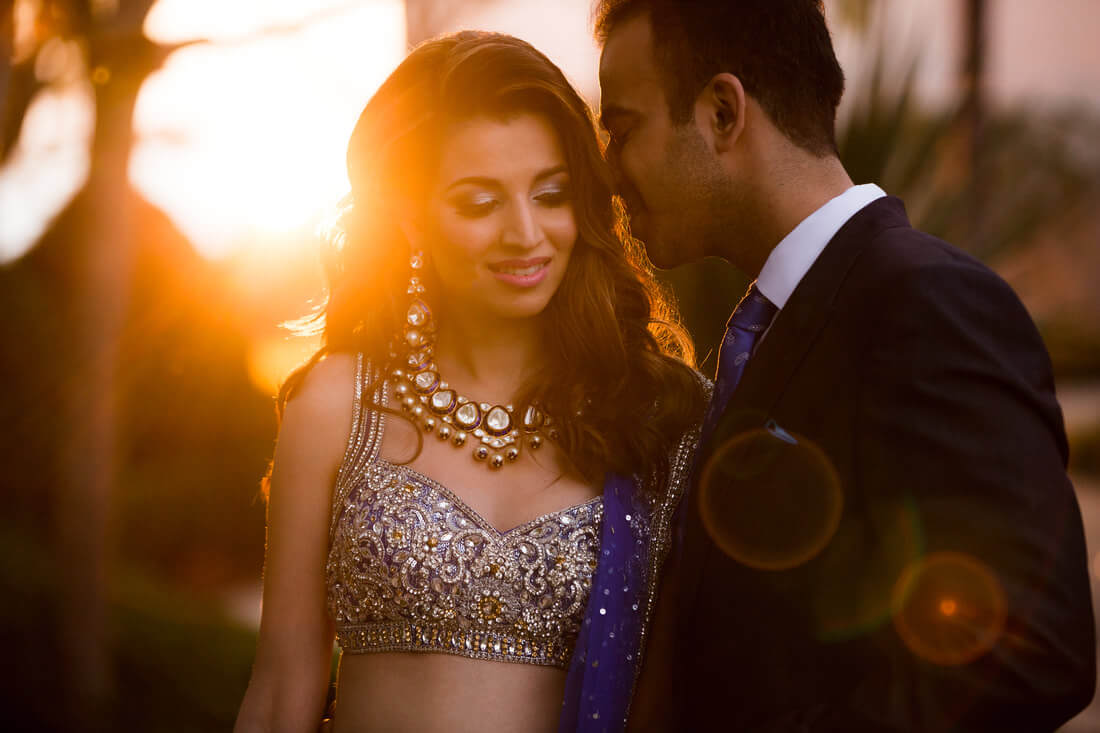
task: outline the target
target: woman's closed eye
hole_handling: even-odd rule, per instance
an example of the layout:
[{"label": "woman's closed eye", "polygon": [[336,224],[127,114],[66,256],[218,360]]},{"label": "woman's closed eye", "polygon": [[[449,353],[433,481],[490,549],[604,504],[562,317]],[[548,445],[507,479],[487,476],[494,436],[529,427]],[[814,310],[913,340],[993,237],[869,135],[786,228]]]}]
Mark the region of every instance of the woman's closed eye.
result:
[{"label": "woman's closed eye", "polygon": [[492,212],[500,203],[497,197],[493,196],[472,196],[474,197],[465,198],[452,201],[452,204],[459,215],[468,218],[478,218],[486,216]]},{"label": "woman's closed eye", "polygon": [[555,207],[562,206],[569,203],[572,199],[572,192],[568,184],[558,184],[540,189],[535,192],[533,197],[537,202],[550,207]]},{"label": "woman's closed eye", "polygon": [[[501,198],[491,195],[477,195],[454,199],[451,203],[457,213],[461,216],[472,219],[485,217],[494,212],[501,204]],[[556,184],[538,189],[531,194],[531,198],[540,205],[552,208],[563,206],[571,202],[572,198],[572,192],[568,184]]]}]

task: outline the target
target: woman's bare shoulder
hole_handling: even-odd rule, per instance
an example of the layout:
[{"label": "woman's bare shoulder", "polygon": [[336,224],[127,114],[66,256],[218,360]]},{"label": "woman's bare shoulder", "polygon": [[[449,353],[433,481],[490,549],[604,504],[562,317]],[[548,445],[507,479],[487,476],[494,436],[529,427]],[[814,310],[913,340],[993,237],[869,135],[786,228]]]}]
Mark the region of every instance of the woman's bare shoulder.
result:
[{"label": "woman's bare shoulder", "polygon": [[295,401],[303,401],[314,407],[319,407],[326,403],[337,401],[342,397],[346,402],[353,391],[357,372],[357,356],[346,352],[328,353],[310,368],[290,396],[288,404]]},{"label": "woman's bare shoulder", "polygon": [[279,442],[283,451],[303,452],[312,457],[333,465],[341,459],[351,429],[354,414],[355,384],[357,377],[357,356],[346,353],[327,354],[311,368],[287,400],[280,429]]}]

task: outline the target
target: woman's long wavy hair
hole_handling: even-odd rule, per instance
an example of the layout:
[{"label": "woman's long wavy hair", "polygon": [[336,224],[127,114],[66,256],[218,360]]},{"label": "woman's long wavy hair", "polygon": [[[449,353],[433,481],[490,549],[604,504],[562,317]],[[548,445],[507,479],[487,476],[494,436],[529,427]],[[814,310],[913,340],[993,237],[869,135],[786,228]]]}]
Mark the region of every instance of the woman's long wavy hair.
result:
[{"label": "woman's long wavy hair", "polygon": [[667,475],[667,461],[677,439],[701,417],[704,399],[700,382],[691,368],[694,353],[670,301],[656,283],[642,249],[629,236],[588,106],[550,60],[524,41],[502,34],[466,31],[421,43],[392,73],[366,105],[350,138],[347,161],[352,190],[326,240],[322,259],[329,286],[326,305],[298,326],[322,334],[322,347],[308,362],[289,376],[278,396],[279,413],[312,366],[328,352],[362,353],[386,373],[393,336],[400,333],[408,307],[409,246],[395,215],[403,201],[422,200],[434,175],[439,148],[454,125],[473,118],[509,119],[524,112],[545,117],[560,137],[570,175],[578,236],[563,281],[540,317],[544,336],[543,364],[514,402],[521,406],[536,402],[557,421],[560,447],[585,479],[598,482],[607,470],[661,480]]}]

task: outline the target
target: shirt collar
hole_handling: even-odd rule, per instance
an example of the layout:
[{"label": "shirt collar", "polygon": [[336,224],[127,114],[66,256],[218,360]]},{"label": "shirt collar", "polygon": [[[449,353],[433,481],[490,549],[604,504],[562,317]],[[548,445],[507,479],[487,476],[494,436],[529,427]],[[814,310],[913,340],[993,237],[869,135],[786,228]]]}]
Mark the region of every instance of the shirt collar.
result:
[{"label": "shirt collar", "polygon": [[850,187],[846,191],[830,200],[799,223],[773,250],[767,259],[756,282],[759,291],[780,309],[784,307],[797,286],[829,242],[846,222],[860,210],[873,201],[886,195],[880,187],[874,184],[864,184]]}]

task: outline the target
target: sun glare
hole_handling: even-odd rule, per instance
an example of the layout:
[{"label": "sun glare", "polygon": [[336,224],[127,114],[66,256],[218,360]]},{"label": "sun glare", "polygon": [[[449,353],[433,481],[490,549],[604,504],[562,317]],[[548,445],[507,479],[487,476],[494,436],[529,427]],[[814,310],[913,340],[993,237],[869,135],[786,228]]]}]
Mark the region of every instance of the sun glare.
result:
[{"label": "sun glare", "polygon": [[288,375],[297,367],[305,363],[320,346],[320,337],[300,337],[283,335],[256,341],[250,347],[248,358],[248,371],[253,384],[264,394],[275,395]]},{"label": "sun glare", "polygon": [[131,160],[131,179],[148,198],[167,211],[203,254],[219,258],[244,241],[296,242],[294,237],[265,236],[297,231],[309,232],[319,216],[336,202],[348,187],[343,157],[347,140],[361,107],[405,52],[404,5],[396,0],[374,0],[365,3],[267,2],[160,1],[150,14],[145,31],[155,39],[167,43],[199,38],[212,40],[179,50],[144,86],[138,101],[135,124],[139,140]]},{"label": "sun glare", "polygon": [[88,147],[94,125],[94,101],[89,85],[77,82],[44,92],[34,99],[26,113],[20,138],[0,176],[0,265],[17,258],[45,231],[52,218],[79,189],[88,175],[90,160]]}]

